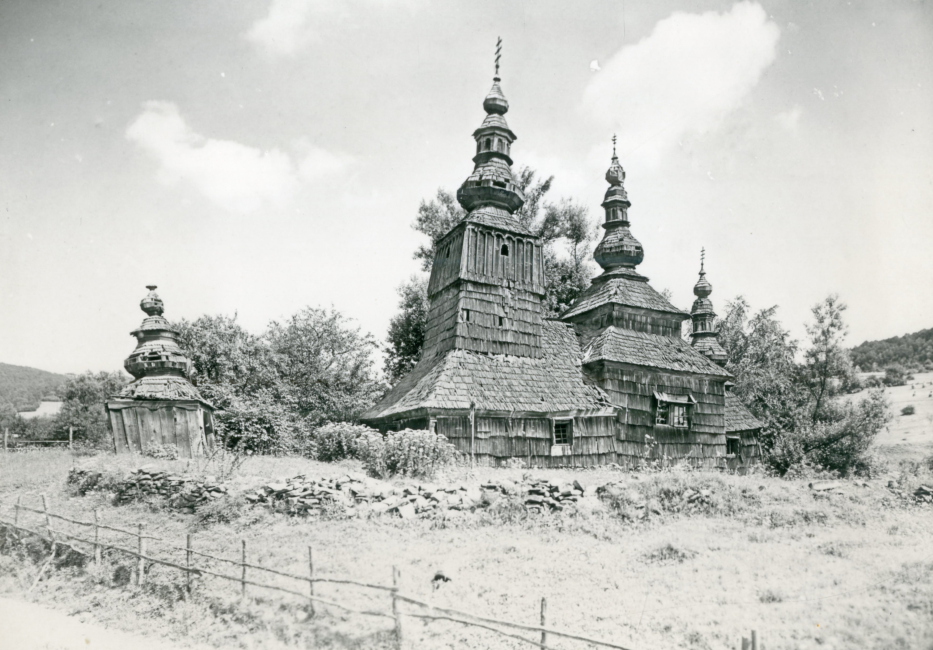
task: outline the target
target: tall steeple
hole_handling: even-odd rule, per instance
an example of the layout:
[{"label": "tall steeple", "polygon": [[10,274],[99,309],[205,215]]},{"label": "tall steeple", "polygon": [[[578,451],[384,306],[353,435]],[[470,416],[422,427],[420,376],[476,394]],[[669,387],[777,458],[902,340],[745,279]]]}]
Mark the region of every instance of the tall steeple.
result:
[{"label": "tall steeple", "polygon": [[728,356],[718,341],[718,332],[715,328],[715,314],[710,297],[713,287],[706,278],[705,267],[705,247],[701,252],[701,266],[698,280],[694,288],[694,293],[697,298],[693,304],[691,311],[692,329],[691,340],[693,347],[703,354],[717,365],[724,366]]},{"label": "tall steeple", "polygon": [[510,106],[500,87],[499,67],[502,41],[499,37],[497,44],[493,84],[482,105],[487,115],[480,127],[473,134],[476,144],[476,154],[473,159],[475,166],[473,171],[457,191],[457,198],[463,208],[469,212],[488,206],[501,209],[511,215],[524,204],[524,193],[513,181],[511,170],[512,160],[510,156],[511,145],[517,138],[508,126],[504,116]]},{"label": "tall steeple", "polygon": [[625,172],[620,163],[616,153],[616,138],[614,134],[613,139],[613,154],[610,166],[606,174],[606,179],[610,186],[606,192],[602,206],[605,210],[605,220],[603,227],[606,231],[603,239],[594,251],[594,258],[599,265],[608,272],[617,268],[633,269],[644,260],[644,252],[640,243],[630,232],[627,210],[632,207],[623,184],[626,176]]}]

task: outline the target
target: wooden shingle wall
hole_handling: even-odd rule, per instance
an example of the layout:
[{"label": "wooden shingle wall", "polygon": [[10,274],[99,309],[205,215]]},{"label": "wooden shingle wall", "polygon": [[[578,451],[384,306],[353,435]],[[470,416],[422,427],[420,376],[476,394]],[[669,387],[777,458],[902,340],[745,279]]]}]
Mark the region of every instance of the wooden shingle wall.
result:
[{"label": "wooden shingle wall", "polygon": [[176,445],[181,457],[189,458],[200,455],[213,446],[213,438],[206,434],[204,427],[205,409],[199,404],[136,401],[131,403],[111,402],[107,407],[114,440],[114,448],[117,453],[141,453],[153,445]]},{"label": "wooden shingle wall", "polygon": [[[610,417],[573,417],[573,435],[572,456],[551,456],[552,438],[552,420],[548,418],[489,418],[477,416],[475,439],[472,444],[477,464],[488,466],[504,465],[510,457],[524,460],[529,467],[577,467],[601,465],[615,462],[614,440],[616,433],[614,419]],[[444,435],[463,454],[469,458],[471,451],[471,431],[469,416],[451,417],[437,416],[436,421],[436,431]]]},{"label": "wooden shingle wall", "polygon": [[570,319],[574,324],[584,341],[599,333],[608,326],[665,336],[680,337],[682,317],[611,303],[601,306],[590,312]]},{"label": "wooden shingle wall", "polygon": [[[588,373],[609,396],[611,403],[621,409],[619,416],[619,435],[616,449],[620,458],[627,458],[629,462],[643,458],[646,450],[647,436],[652,436],[654,443],[651,448],[650,459],[686,459],[699,466],[717,466],[716,458],[726,456],[724,420],[725,388],[724,382],[701,377],[626,367],[607,363],[601,363],[587,369]],[[690,428],[686,429],[655,425],[655,391],[676,395],[690,395],[697,401],[690,409]]]}]

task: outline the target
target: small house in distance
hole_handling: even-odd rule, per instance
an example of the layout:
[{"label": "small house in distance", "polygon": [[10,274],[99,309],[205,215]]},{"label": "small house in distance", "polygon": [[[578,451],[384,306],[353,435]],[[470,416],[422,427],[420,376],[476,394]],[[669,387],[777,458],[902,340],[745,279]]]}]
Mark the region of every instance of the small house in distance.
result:
[{"label": "small house in distance", "polygon": [[[505,120],[509,105],[501,89],[498,70],[483,106],[487,115],[473,135],[476,142],[475,167],[456,194],[467,215],[438,241],[428,288],[429,305],[424,346],[419,364],[361,418],[381,431],[415,428],[435,430],[480,464],[497,465],[516,457],[533,467],[584,466],[617,463],[631,467],[653,459],[683,460],[700,467],[734,467],[746,463],[742,441],[747,436],[758,437],[755,429],[727,430],[727,407],[748,417],[733,419],[745,428],[754,420],[726,389],[732,377],[724,368],[725,355],[715,338],[712,307],[703,269],[693,315],[675,307],[635,269],[644,260],[644,250],[631,231],[625,173],[614,151],[606,179],[609,185],[603,201],[605,235],[593,254],[603,271],[559,319],[544,318],[543,252],[540,241],[514,216],[525,200],[511,173],[511,147],[517,138]],[[693,318],[692,342],[681,339],[681,324]]]},{"label": "small house in distance", "polygon": [[43,398],[40,402],[39,407],[34,411],[21,411],[16,414],[24,420],[47,418],[52,418],[56,416],[60,413],[64,403],[58,399],[47,399]]},{"label": "small house in distance", "polygon": [[189,381],[190,363],[176,342],[177,333],[163,316],[164,306],[152,285],[140,305],[146,316],[139,328],[131,333],[138,341],[137,346],[124,363],[125,368],[135,379],[106,404],[114,442],[114,448],[117,453],[140,453],[151,446],[162,445],[175,445],[183,458],[202,455],[214,445],[213,407],[200,394],[196,387]]}]

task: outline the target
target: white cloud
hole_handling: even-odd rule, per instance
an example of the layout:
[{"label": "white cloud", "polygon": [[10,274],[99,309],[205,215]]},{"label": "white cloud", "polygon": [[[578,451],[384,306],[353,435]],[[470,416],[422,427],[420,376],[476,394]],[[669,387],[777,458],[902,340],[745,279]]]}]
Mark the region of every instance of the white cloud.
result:
[{"label": "white cloud", "polygon": [[246,34],[246,38],[262,50],[273,56],[291,56],[300,51],[311,39],[313,32],[309,24],[313,9],[324,4],[320,2],[316,3],[311,0],[272,0],[268,15],[256,22]]},{"label": "white cloud", "polygon": [[127,128],[126,137],[157,159],[160,165],[159,179],[167,185],[186,180],[209,200],[230,211],[248,213],[268,205],[281,206],[289,201],[304,181],[315,180],[323,175],[345,169],[350,161],[348,157],[332,153],[305,143],[298,145],[304,154],[296,163],[289,154],[278,149],[263,150],[232,141],[207,138],[192,131],[174,103],[153,101],[143,104],[143,111]]},{"label": "white cloud", "polygon": [[636,44],[623,47],[602,65],[602,70],[594,74],[584,93],[584,109],[605,126],[619,131],[621,155],[637,150],[649,160],[656,160],[686,135],[708,132],[716,127],[724,117],[740,105],[775,58],[780,29],[757,3],[739,2],[727,13],[708,12],[701,14],[675,13],[658,23],[651,34]]},{"label": "white cloud", "polygon": [[792,132],[796,132],[802,112],[802,108],[798,105],[795,105],[794,107],[786,111],[780,113],[775,116],[776,121],[786,130]]}]

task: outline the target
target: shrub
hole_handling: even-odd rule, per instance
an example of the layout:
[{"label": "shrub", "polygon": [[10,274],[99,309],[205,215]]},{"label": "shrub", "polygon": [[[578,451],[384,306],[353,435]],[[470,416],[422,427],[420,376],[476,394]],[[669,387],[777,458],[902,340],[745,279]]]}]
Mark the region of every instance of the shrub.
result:
[{"label": "shrub", "polygon": [[143,451],[143,455],[156,459],[163,460],[177,460],[179,457],[179,451],[176,445],[172,444],[149,444]]},{"label": "shrub", "polygon": [[901,409],[901,415],[906,416],[912,415],[915,414],[915,407],[912,405],[908,405]]},{"label": "shrub", "polygon": [[437,470],[452,463],[459,454],[444,436],[430,431],[406,429],[398,432],[392,432],[385,435],[372,431],[363,434],[357,439],[356,452],[368,473],[375,478],[386,478],[396,475],[417,478],[429,478]]},{"label": "shrub", "polygon": [[906,369],[902,366],[898,364],[893,364],[886,367],[883,382],[887,386],[904,386],[910,378]]},{"label": "shrub", "polygon": [[315,449],[314,454],[318,460],[328,462],[351,458],[358,458],[358,442],[361,437],[368,434],[379,434],[376,431],[366,426],[347,423],[330,423],[316,429],[312,437]]}]

